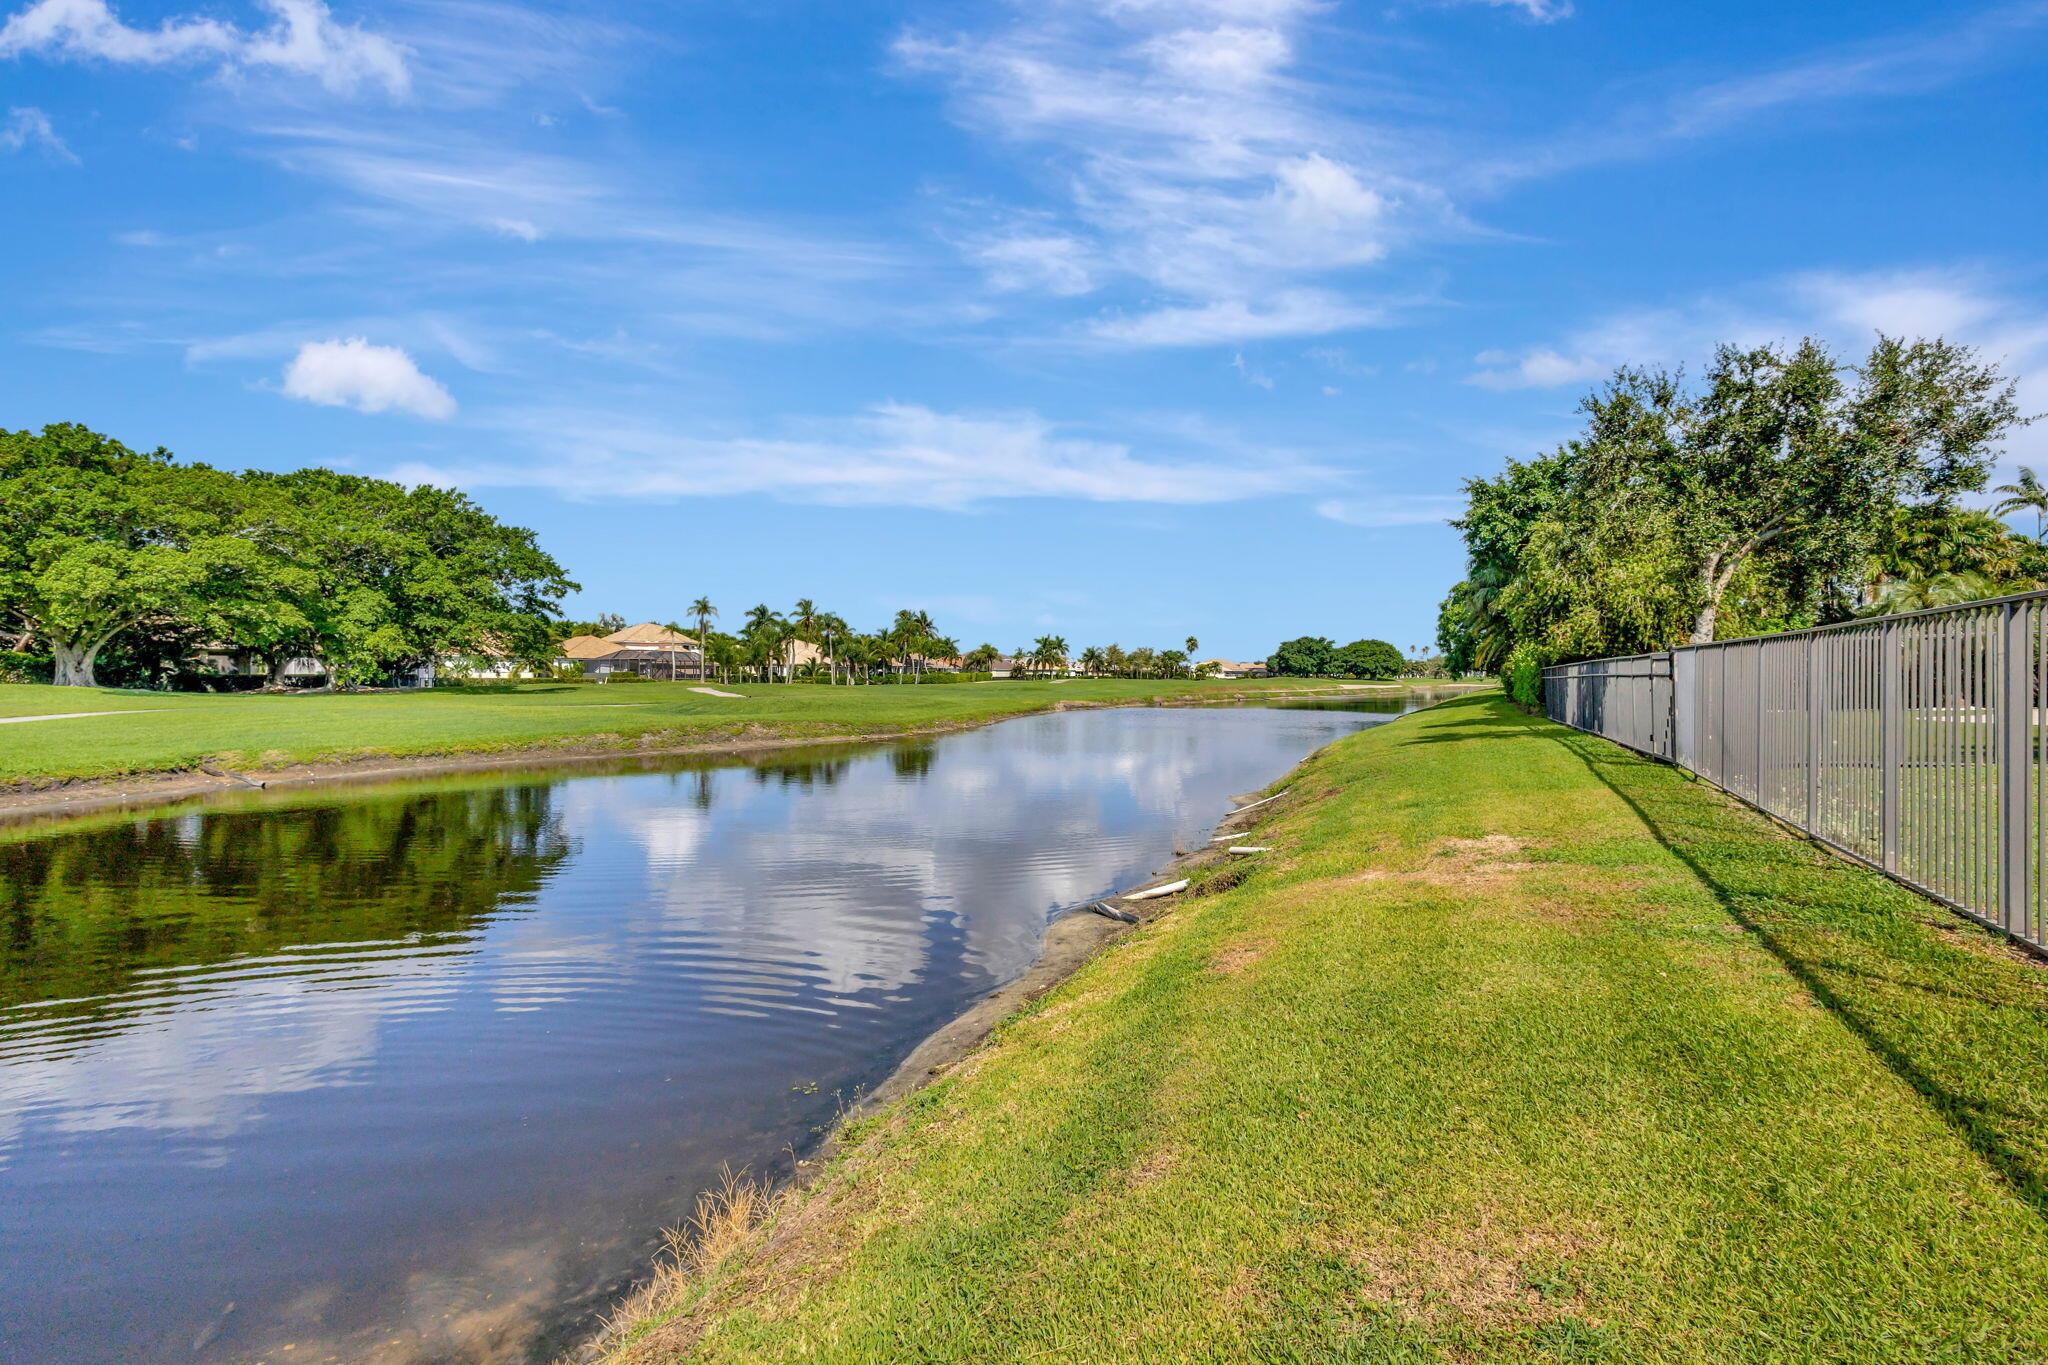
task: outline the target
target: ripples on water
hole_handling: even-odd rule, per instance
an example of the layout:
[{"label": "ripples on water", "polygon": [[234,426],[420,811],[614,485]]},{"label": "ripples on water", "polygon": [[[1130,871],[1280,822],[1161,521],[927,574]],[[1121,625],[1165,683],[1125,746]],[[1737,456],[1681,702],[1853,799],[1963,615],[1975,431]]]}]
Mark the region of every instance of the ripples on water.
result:
[{"label": "ripples on water", "polygon": [[412,786],[107,822],[87,830],[0,842],[0,1359],[250,1359],[294,1342],[293,1359],[528,1358],[582,1334],[726,1160],[772,1174],[928,1031],[1031,963],[1050,916],[1141,878],[1183,846],[1201,844],[1232,793],[1263,785],[1322,743],[1400,709],[1387,702],[1378,714],[1356,708],[1075,712],[1020,720],[935,741],[738,765]]}]

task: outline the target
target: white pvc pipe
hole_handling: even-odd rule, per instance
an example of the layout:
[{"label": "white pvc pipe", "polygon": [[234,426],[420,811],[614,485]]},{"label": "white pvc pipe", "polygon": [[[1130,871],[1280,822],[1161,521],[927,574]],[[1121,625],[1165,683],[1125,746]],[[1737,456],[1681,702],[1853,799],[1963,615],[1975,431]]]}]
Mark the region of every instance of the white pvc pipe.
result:
[{"label": "white pvc pipe", "polygon": [[1146,900],[1177,893],[1186,889],[1190,884],[1185,878],[1166,884],[1127,894],[1117,898],[1126,901]]}]

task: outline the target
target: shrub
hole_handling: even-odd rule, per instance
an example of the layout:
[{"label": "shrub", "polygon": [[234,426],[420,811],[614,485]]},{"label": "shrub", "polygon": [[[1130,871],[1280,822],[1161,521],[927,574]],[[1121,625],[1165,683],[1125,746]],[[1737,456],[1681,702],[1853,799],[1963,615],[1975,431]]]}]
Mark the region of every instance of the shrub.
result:
[{"label": "shrub", "polygon": [[48,658],[17,651],[0,650],[0,683],[50,683],[53,674],[52,661]]},{"label": "shrub", "polygon": [[1502,674],[1508,696],[1516,704],[1529,711],[1540,710],[1542,703],[1542,671],[1545,664],[1544,654],[1540,647],[1529,642],[1516,645],[1503,665]]}]

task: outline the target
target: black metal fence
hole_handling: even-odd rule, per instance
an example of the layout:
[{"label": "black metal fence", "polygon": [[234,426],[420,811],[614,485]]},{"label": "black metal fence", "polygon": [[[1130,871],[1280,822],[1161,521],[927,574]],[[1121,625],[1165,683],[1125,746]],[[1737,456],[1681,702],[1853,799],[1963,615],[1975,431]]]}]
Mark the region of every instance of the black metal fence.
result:
[{"label": "black metal fence", "polygon": [[2048,951],[2048,595],[2034,593],[1811,630],[1554,667],[1544,674],[1544,706],[1550,718],[1671,761],[1794,826],[2037,949]]}]

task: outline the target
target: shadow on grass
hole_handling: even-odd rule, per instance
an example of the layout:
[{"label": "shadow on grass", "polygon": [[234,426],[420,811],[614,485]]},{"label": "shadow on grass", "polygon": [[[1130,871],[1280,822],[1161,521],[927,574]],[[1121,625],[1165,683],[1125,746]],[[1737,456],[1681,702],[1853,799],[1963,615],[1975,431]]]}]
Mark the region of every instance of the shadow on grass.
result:
[{"label": "shadow on grass", "polygon": [[[1911,1086],[2041,1218],[2048,1219],[2048,996],[2037,965],[1982,956],[1937,942],[1935,931],[1912,921],[1905,905],[1921,899],[1870,871],[1817,851],[1729,800],[1725,808],[1700,809],[1703,792],[1661,767],[1590,735],[1546,726],[1537,731],[1573,754],[1631,809],[1660,844],[1694,873],[1732,919],[1754,936],[1821,1006],[1835,1015],[1895,1076]],[[1930,913],[1952,913],[1927,901]]]},{"label": "shadow on grass", "polygon": [[[502,694],[535,695],[589,690],[594,685],[573,683],[544,684],[509,682],[437,682],[430,692],[452,695]],[[681,679],[678,681],[694,681],[694,679]]]}]

